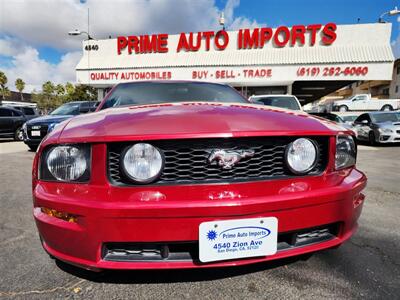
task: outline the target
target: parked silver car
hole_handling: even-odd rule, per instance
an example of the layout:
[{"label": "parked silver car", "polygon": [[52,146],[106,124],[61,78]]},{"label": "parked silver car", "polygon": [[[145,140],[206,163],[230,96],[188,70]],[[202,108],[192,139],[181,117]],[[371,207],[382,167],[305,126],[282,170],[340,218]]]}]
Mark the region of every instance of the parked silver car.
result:
[{"label": "parked silver car", "polygon": [[372,145],[379,143],[393,143],[400,142],[400,113],[396,112],[368,112],[360,115],[354,122],[354,129],[357,133],[357,139],[367,141]]}]

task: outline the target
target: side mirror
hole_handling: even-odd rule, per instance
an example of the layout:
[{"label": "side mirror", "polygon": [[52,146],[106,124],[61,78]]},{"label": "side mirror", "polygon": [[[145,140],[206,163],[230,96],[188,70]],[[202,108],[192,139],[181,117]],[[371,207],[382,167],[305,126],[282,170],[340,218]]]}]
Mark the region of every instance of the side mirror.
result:
[{"label": "side mirror", "polygon": [[97,108],[100,104],[102,102],[98,101],[97,102],[90,106],[90,112],[95,112]]},{"label": "side mirror", "polygon": [[89,112],[90,110],[90,108],[86,106],[80,106],[79,111],[80,114],[84,114]]},{"label": "side mirror", "polygon": [[369,123],[368,120],[363,120],[362,119],[361,124],[366,125],[370,124]]}]

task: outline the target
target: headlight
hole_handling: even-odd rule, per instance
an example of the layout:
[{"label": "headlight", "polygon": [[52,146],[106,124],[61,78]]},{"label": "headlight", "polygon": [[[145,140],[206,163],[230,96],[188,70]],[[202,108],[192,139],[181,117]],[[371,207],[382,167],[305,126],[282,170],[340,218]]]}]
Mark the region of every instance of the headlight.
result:
[{"label": "headlight", "polygon": [[288,167],[293,173],[298,174],[304,174],[310,171],[315,166],[317,161],[318,151],[315,143],[310,140],[306,138],[300,138],[289,144],[286,150],[286,162]]},{"label": "headlight", "polygon": [[85,182],[89,180],[90,174],[90,147],[87,145],[60,145],[48,149],[43,153],[41,167],[41,172],[40,179],[47,180],[55,180],[67,182]]},{"label": "headlight", "polygon": [[356,161],[356,154],[357,152],[356,145],[352,136],[347,135],[337,136],[336,146],[335,165],[336,170],[337,169],[341,169],[349,167],[355,165]]},{"label": "headlight", "polygon": [[161,173],[164,166],[164,161],[163,157],[161,153],[158,149],[151,145],[146,143],[139,143],[132,146],[126,148],[121,156],[121,162],[122,168],[126,176],[138,183],[148,183],[156,179]]},{"label": "headlight", "polygon": [[380,133],[384,133],[388,134],[393,133],[393,130],[388,128],[378,128],[378,130]]},{"label": "headlight", "polygon": [[59,123],[50,123],[48,126],[48,128],[47,133],[51,132],[55,127],[59,125]]},{"label": "headlight", "polygon": [[25,122],[22,126],[22,130],[24,133],[26,137],[27,135],[27,125]]}]

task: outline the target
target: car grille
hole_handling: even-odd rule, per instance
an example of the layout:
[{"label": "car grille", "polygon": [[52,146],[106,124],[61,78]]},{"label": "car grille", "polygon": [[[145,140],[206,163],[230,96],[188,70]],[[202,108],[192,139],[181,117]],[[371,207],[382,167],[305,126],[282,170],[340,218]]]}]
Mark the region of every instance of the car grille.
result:
[{"label": "car grille", "polygon": [[[235,182],[274,179],[296,176],[287,169],[284,159],[286,146],[298,137],[255,137],[257,138],[195,139],[155,141],[148,142],[160,149],[163,153],[165,158],[165,166],[159,179],[151,184],[172,184],[205,183]],[[120,168],[120,156],[124,148],[134,144],[133,142],[125,142],[108,144],[108,174],[110,182],[115,185],[136,185],[125,177]],[[231,169],[224,169],[216,165],[210,165],[207,161],[210,154],[214,149],[235,150],[251,150],[255,153],[253,157],[241,160]],[[309,137],[318,144],[319,156],[317,164],[307,175],[313,175],[320,174],[326,167],[328,159],[328,149],[329,137]]]},{"label": "car grille", "polygon": [[[31,139],[42,139],[46,136],[48,129],[48,125],[29,125],[27,126],[27,130],[28,138]],[[32,136],[32,131],[40,131],[40,136]]]}]

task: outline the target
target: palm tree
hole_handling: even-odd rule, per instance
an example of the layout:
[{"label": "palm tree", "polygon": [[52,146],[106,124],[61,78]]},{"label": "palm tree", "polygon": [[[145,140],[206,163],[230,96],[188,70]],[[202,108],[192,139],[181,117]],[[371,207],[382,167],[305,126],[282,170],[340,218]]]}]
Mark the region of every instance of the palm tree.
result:
[{"label": "palm tree", "polygon": [[[5,97],[9,95],[9,91],[6,85],[8,81],[7,77],[4,72],[0,71],[0,92],[2,96],[2,100],[5,100]],[[1,101],[0,99],[0,103],[1,105]]]},{"label": "palm tree", "polygon": [[18,91],[19,91],[22,102],[24,100],[23,97],[22,91],[23,91],[25,87],[25,83],[21,78],[17,78],[15,82],[15,86]]},{"label": "palm tree", "polygon": [[42,84],[42,91],[47,97],[48,95],[48,97],[53,95],[55,91],[55,87],[53,83],[50,81],[46,81],[46,82]]}]

